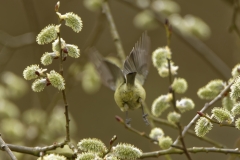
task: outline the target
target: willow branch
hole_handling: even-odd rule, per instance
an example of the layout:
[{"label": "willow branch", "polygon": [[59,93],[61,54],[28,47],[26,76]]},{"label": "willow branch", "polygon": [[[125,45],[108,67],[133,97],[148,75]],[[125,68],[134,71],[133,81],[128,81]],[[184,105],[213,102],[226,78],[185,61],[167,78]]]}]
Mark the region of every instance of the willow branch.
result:
[{"label": "willow branch", "polygon": [[[229,92],[230,87],[232,86],[235,81],[234,79],[233,82],[230,83],[226,88],[222,90],[220,94],[211,101],[210,102],[205,104],[204,107],[199,111],[202,113],[204,113],[207,109],[218,101],[228,92]],[[184,129],[182,132],[182,136],[185,136],[186,133],[193,124],[196,123],[197,119],[201,116],[198,114],[197,114]],[[173,145],[177,145],[178,141],[179,141],[179,137],[178,137],[173,144]]]},{"label": "willow branch", "polygon": [[105,1],[102,5],[103,10],[109,23],[111,34],[117,50],[118,54],[118,55],[120,58],[123,63],[125,59],[125,55],[124,51],[119,35],[115,24],[110,10],[109,5],[107,1]]},{"label": "willow branch", "polygon": [[[65,89],[61,91],[62,93],[64,103],[65,107],[65,111],[64,113],[65,115],[66,125],[65,129],[66,127],[66,137],[65,139],[68,143],[70,140],[70,132],[69,125],[70,127],[69,122],[70,122],[68,110],[68,106],[67,99],[65,91]],[[62,53],[63,54],[61,42],[61,35],[59,30],[58,37],[59,41],[60,55],[59,71],[63,78],[63,57]],[[61,20],[58,21],[60,21],[59,23],[61,24]]]},{"label": "willow branch", "polygon": [[143,137],[152,141],[156,141],[155,140],[151,138],[144,132],[139,131],[136,129],[126,124],[122,118],[118,116],[115,116],[116,120],[125,127],[125,128],[134,133],[141,136],[142,137]]},{"label": "willow branch", "polygon": [[0,142],[1,150],[6,151],[8,155],[9,155],[12,160],[17,160],[17,159],[14,154],[13,154],[11,150],[8,146],[4,141],[1,136],[0,134]]},{"label": "willow branch", "polygon": [[[191,153],[215,153],[232,154],[238,154],[239,156],[240,152],[238,149],[227,149],[211,147],[194,147],[192,148],[188,148],[187,151]],[[182,154],[185,152],[182,150],[171,148],[170,149],[157,151],[144,153],[142,155],[140,158],[142,159],[152,157],[158,157],[163,155],[172,154]]]},{"label": "willow branch", "polygon": [[39,156],[43,156],[41,155],[48,151],[54,150],[58,148],[62,148],[66,143],[65,140],[64,142],[58,143],[54,143],[53,145],[42,147],[30,147],[15,145],[11,144],[7,144],[7,145],[12,151],[16,152],[23,153],[39,157]]}]

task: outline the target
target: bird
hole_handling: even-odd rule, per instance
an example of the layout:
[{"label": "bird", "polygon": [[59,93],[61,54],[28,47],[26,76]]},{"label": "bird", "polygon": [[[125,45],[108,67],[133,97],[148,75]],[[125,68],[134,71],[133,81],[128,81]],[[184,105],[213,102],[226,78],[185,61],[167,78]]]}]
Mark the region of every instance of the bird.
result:
[{"label": "bird", "polygon": [[89,56],[97,71],[103,84],[112,90],[115,91],[114,96],[115,101],[117,105],[121,111],[126,112],[126,119],[125,123],[129,126],[131,120],[128,116],[128,111],[137,109],[142,108],[143,119],[147,125],[148,123],[147,116],[144,112],[142,105],[146,98],[146,93],[143,87],[144,82],[148,74],[149,64],[150,58],[149,54],[150,48],[150,39],[146,31],[145,31],[140,38],[135,44],[129,55],[126,58],[123,64],[123,68],[121,70],[119,67],[108,60],[103,58],[95,47],[91,47],[89,50]]}]

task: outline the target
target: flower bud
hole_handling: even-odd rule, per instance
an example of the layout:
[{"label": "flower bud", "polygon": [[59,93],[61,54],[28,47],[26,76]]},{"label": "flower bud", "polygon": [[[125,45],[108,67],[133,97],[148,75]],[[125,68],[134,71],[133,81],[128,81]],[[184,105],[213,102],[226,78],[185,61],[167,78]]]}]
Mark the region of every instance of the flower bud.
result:
[{"label": "flower bud", "polygon": [[239,131],[240,129],[240,118],[238,118],[235,122],[235,126]]},{"label": "flower bud", "polygon": [[228,110],[229,111],[231,111],[233,107],[236,102],[236,101],[231,99],[229,95],[227,97],[226,95],[223,99],[222,97],[222,107]]},{"label": "flower bud", "polygon": [[[158,72],[160,76],[164,78],[169,76],[169,70],[168,65],[169,64],[165,63],[164,66],[163,66],[159,68],[158,67]],[[177,71],[179,67],[178,66],[174,66],[174,65],[175,64],[171,63],[171,73],[172,75],[176,75],[177,73]]]},{"label": "flower bud", "polygon": [[24,69],[23,73],[23,77],[27,80],[29,80],[37,78],[39,76],[36,74],[37,73],[35,72],[40,70],[39,65],[30,65],[32,66],[28,66],[28,67]]},{"label": "flower bud", "polygon": [[78,58],[80,55],[80,49],[79,51],[78,46],[69,44],[66,45],[66,46],[68,53],[69,56],[74,58]]},{"label": "flower bud", "polygon": [[67,160],[66,157],[54,154],[48,154],[50,155],[46,155],[42,157],[40,157],[36,160]]},{"label": "flower bud", "polygon": [[161,47],[157,48],[154,52],[153,50],[152,57],[153,65],[157,68],[159,68],[163,66],[167,63],[167,59],[171,59],[171,54],[172,54],[169,48],[167,46],[165,47]]},{"label": "flower bud", "polygon": [[197,122],[195,126],[195,132],[198,137],[202,137],[211,130],[213,125],[208,119],[204,117],[200,117]]},{"label": "flower bud", "polygon": [[65,48],[66,44],[66,43],[61,37],[61,48],[58,46],[60,46],[59,43],[59,38],[57,38],[52,44],[52,50],[57,52],[60,53],[61,51],[61,49]]},{"label": "flower bud", "polygon": [[107,148],[104,143],[100,140],[95,138],[87,138],[89,139],[84,139],[82,140],[77,144],[78,148],[79,149],[85,152],[103,153],[106,153],[107,152]]},{"label": "flower bud", "polygon": [[79,32],[82,30],[83,24],[81,18],[77,15],[71,12],[67,13],[63,15],[61,15],[61,14],[57,12],[58,15],[60,19],[64,19],[65,21],[65,25],[73,29],[73,31],[78,33]]},{"label": "flower bud", "polygon": [[214,99],[218,94],[218,93],[213,91],[208,88],[204,87],[203,87],[199,89],[197,93],[197,96],[198,94],[199,98],[209,100]]},{"label": "flower bud", "polygon": [[240,115],[240,103],[236,103],[233,107],[231,111],[234,116],[239,115]]},{"label": "flower bud", "polygon": [[223,108],[215,107],[214,107],[211,112],[212,112],[212,115],[213,113],[215,119],[219,122],[222,123],[223,121],[227,121],[228,123],[232,123],[232,122],[234,118],[229,111]]},{"label": "flower bud", "polygon": [[44,78],[39,78],[41,79],[36,79],[32,84],[32,90],[35,92],[39,92],[43,91],[43,90],[47,85],[47,80]]},{"label": "flower bud", "polygon": [[49,81],[52,85],[53,86],[56,88],[58,88],[60,90],[64,90],[65,88],[65,81],[63,77],[58,73],[53,70],[48,74],[47,73],[47,77]]},{"label": "flower bud", "polygon": [[157,140],[165,135],[164,134],[164,133],[162,129],[160,128],[155,127],[155,128],[152,129],[149,135],[149,137],[155,140]]},{"label": "flower bud", "polygon": [[150,0],[136,0],[136,4],[139,8],[144,9],[148,8],[150,4]]},{"label": "flower bud", "polygon": [[231,99],[235,100],[239,98],[240,96],[240,77],[238,77],[230,88],[231,88],[231,90],[230,95]]},{"label": "flower bud", "polygon": [[170,112],[167,117],[167,118],[169,122],[174,124],[179,122],[181,117],[181,114],[178,113],[174,111],[175,112]]},{"label": "flower bud", "polygon": [[158,25],[155,19],[154,20],[154,16],[152,12],[153,11],[147,10],[143,10],[145,11],[140,12],[134,17],[133,22],[136,27],[142,29],[153,29],[157,27]]},{"label": "flower bud", "polygon": [[205,39],[209,37],[211,33],[211,31],[208,25],[201,19],[197,17],[190,15],[186,15],[183,20],[184,24],[186,28],[186,29],[190,34],[202,39]]},{"label": "flower bud", "polygon": [[43,29],[41,31],[38,35],[36,40],[39,45],[47,44],[51,42],[57,38],[57,35],[59,31],[60,25],[49,25],[47,26]]},{"label": "flower bud", "polygon": [[166,95],[162,95],[158,97],[158,98],[154,100],[152,106],[152,110],[151,110],[153,115],[157,117],[161,115],[165,110],[171,106],[170,101],[171,103],[172,98],[172,94],[168,94]]},{"label": "flower bud", "polygon": [[175,78],[172,84],[172,86],[173,90],[177,93],[183,93],[187,90],[188,86],[187,81],[183,78]]},{"label": "flower bud", "polygon": [[169,15],[176,13],[178,13],[180,11],[180,7],[179,6],[176,2],[167,0],[155,0],[154,2],[153,0],[151,7],[152,5],[153,10],[157,12],[162,14]]},{"label": "flower bud", "polygon": [[55,6],[55,12],[59,12],[58,11],[60,7],[60,1],[58,1]]},{"label": "flower bud", "polygon": [[22,114],[21,115],[21,116],[24,122],[24,124],[42,127],[43,126],[45,125],[47,115],[46,114],[45,110],[43,110],[39,108],[32,108],[27,110]]},{"label": "flower bud", "polygon": [[182,112],[180,113],[184,113],[185,111],[192,110],[195,106],[194,102],[190,99],[188,98],[182,98],[179,102],[177,99],[176,103],[176,107]]},{"label": "flower bud", "polygon": [[206,86],[206,88],[210,88],[209,89],[218,93],[219,93],[224,89],[225,85],[223,81],[218,79],[214,80],[213,80],[209,82]]},{"label": "flower bud", "polygon": [[224,89],[225,85],[223,81],[221,80],[216,79],[218,80],[213,80],[211,81],[205,86],[199,89],[197,93],[199,97],[199,98],[209,100],[213,99]]},{"label": "flower bud", "polygon": [[2,86],[0,86],[0,96],[1,98],[5,97],[14,98],[19,98],[25,94],[28,88],[28,86],[25,80],[17,75],[13,73],[8,71],[3,71],[1,77],[2,82],[5,86],[5,88],[2,88]]},{"label": "flower bud", "polygon": [[0,124],[0,126],[1,134],[6,135],[7,138],[7,136],[13,141],[21,141],[24,137],[25,139],[27,132],[26,134],[26,129],[22,122],[18,120],[20,119],[19,118],[15,118],[11,117],[12,118],[7,118],[1,119]]},{"label": "flower bud", "polygon": [[91,152],[84,152],[82,153],[77,155],[77,156],[76,160],[95,160],[96,157],[98,157],[95,153]]},{"label": "flower bud", "polygon": [[113,154],[110,153],[104,157],[104,160],[121,160],[119,159]]},{"label": "flower bud", "polygon": [[232,70],[231,75],[232,73],[233,78],[235,78],[240,75],[240,64],[237,64]]},{"label": "flower bud", "polygon": [[99,76],[95,69],[95,68],[92,63],[87,63],[84,67],[84,69],[82,79],[82,86],[85,92],[89,93],[90,94],[94,93],[99,90],[99,89],[101,86],[101,81]]},{"label": "flower bud", "polygon": [[114,155],[120,159],[133,159],[133,160],[138,158],[142,155],[142,151],[134,146],[129,144],[121,143],[117,145],[118,146],[113,147],[113,151]]},{"label": "flower bud", "polygon": [[[21,115],[21,118],[22,116],[22,114],[20,114],[20,113],[19,108],[18,106],[17,106],[12,102],[4,98],[2,98],[0,102],[0,115],[1,119],[8,118],[12,118],[12,119],[16,118],[16,120],[19,116],[20,115]],[[5,89],[1,87],[0,89]]]},{"label": "flower bud", "polygon": [[42,55],[41,59],[41,63],[46,66],[46,65],[50,65],[52,63],[53,59],[59,57],[59,53],[57,52],[52,52],[48,53],[50,52],[46,52]]},{"label": "flower bud", "polygon": [[91,11],[96,11],[100,10],[103,2],[103,0],[84,0],[83,3],[86,8]]},{"label": "flower bud", "polygon": [[162,149],[166,149],[170,148],[173,142],[171,138],[168,136],[164,137],[158,139],[159,141],[159,145]]}]

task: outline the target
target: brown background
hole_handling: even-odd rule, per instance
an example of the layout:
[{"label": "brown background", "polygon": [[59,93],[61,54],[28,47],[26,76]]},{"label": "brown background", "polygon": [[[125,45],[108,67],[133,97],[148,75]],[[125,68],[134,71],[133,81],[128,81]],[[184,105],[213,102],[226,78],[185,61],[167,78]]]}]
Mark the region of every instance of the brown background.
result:
[{"label": "brown background", "polygon": [[[113,97],[113,92],[103,85],[98,93],[91,95],[86,94],[82,89],[80,82],[71,89],[67,91],[68,101],[70,106],[69,110],[77,123],[78,132],[75,140],[77,141],[83,138],[94,137],[98,138],[107,144],[113,135],[119,136],[117,142],[124,142],[133,144],[141,149],[145,152],[159,150],[159,147],[151,143],[147,140],[125,129],[115,121],[114,115],[126,116],[118,108],[115,103]],[[212,33],[211,37],[204,42],[208,46],[231,68],[239,61],[239,38],[233,33],[228,33],[228,27],[230,26],[232,13],[232,7],[219,0],[178,0],[177,2],[181,8],[181,15],[192,14],[201,18],[210,26]],[[54,12],[54,6],[57,0],[0,0],[0,30],[12,36],[17,36],[27,32],[33,32],[36,34],[48,24],[57,23],[57,18]],[[172,41],[173,62],[180,67],[178,74],[179,77],[183,77],[188,81],[189,89],[184,96],[192,98],[196,105],[195,110],[188,112],[183,115],[182,123],[186,124],[205,103],[197,97],[196,93],[199,88],[204,85],[210,80],[220,78],[225,80],[222,75],[218,73],[192,49],[173,34]],[[39,63],[40,58],[43,53],[51,49],[51,45],[38,46],[35,41],[33,44],[19,48],[10,48],[0,44],[1,49],[0,60],[2,64],[7,60],[4,58],[12,57],[5,65],[1,65],[1,71],[8,70],[20,75],[25,67],[31,64]],[[82,49],[94,26],[97,17],[96,13],[91,12],[84,8],[81,0],[62,0],[61,5],[60,12],[65,13],[71,11],[81,16],[83,23],[83,29],[78,35],[67,27],[62,27],[62,35],[66,41],[77,45]],[[143,31],[135,28],[132,21],[137,12],[131,8],[121,3],[120,0],[111,0],[110,5],[114,19],[122,41],[125,52],[129,53],[137,39],[138,39]],[[145,84],[147,95],[146,103],[151,106],[153,100],[168,91],[168,80],[159,77],[156,69],[151,66],[149,75]],[[52,97],[51,96],[57,91],[50,86],[39,95],[49,97],[39,104],[38,93],[34,93],[30,90],[31,82],[28,82],[29,86],[29,92],[21,99],[15,102],[23,110],[33,107],[40,107],[44,108]],[[207,135],[229,147],[233,147],[235,141],[238,137],[239,131],[214,125],[213,130]],[[106,24],[103,32],[96,46],[102,54],[117,53],[110,34],[108,25]],[[158,47],[166,45],[165,30],[160,24],[157,29],[148,32],[152,42],[152,51]],[[129,112],[132,119],[132,126],[147,133],[150,133],[150,127],[146,126],[141,118],[141,111]],[[208,159],[227,159],[228,155],[211,153],[200,153],[198,154],[191,154],[194,160],[205,158]],[[187,147],[200,146],[211,146],[187,135],[186,140]],[[176,131],[165,126],[161,126],[165,131],[165,133],[175,139],[177,135]],[[69,58],[64,64],[65,72],[69,65],[76,60]],[[174,155],[172,159],[186,159],[185,156]],[[80,60],[82,64],[86,62],[86,58],[83,54]],[[48,67],[58,69],[58,62]],[[167,117],[165,113],[162,117]],[[60,115],[64,118],[64,114]],[[220,103],[215,105],[220,106]],[[6,38],[6,45],[8,41]],[[161,157],[158,159],[165,159]]]}]

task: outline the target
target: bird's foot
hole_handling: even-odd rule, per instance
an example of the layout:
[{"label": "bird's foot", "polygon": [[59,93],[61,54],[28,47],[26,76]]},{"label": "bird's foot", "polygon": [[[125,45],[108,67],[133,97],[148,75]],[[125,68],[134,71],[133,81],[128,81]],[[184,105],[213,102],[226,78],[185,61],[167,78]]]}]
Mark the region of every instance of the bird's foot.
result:
[{"label": "bird's foot", "polygon": [[131,123],[131,118],[126,118],[125,123],[126,125],[130,127],[131,126],[130,121]]},{"label": "bird's foot", "polygon": [[142,117],[143,117],[143,121],[144,121],[146,125],[149,125],[148,119],[147,118],[148,114],[143,114]]}]

